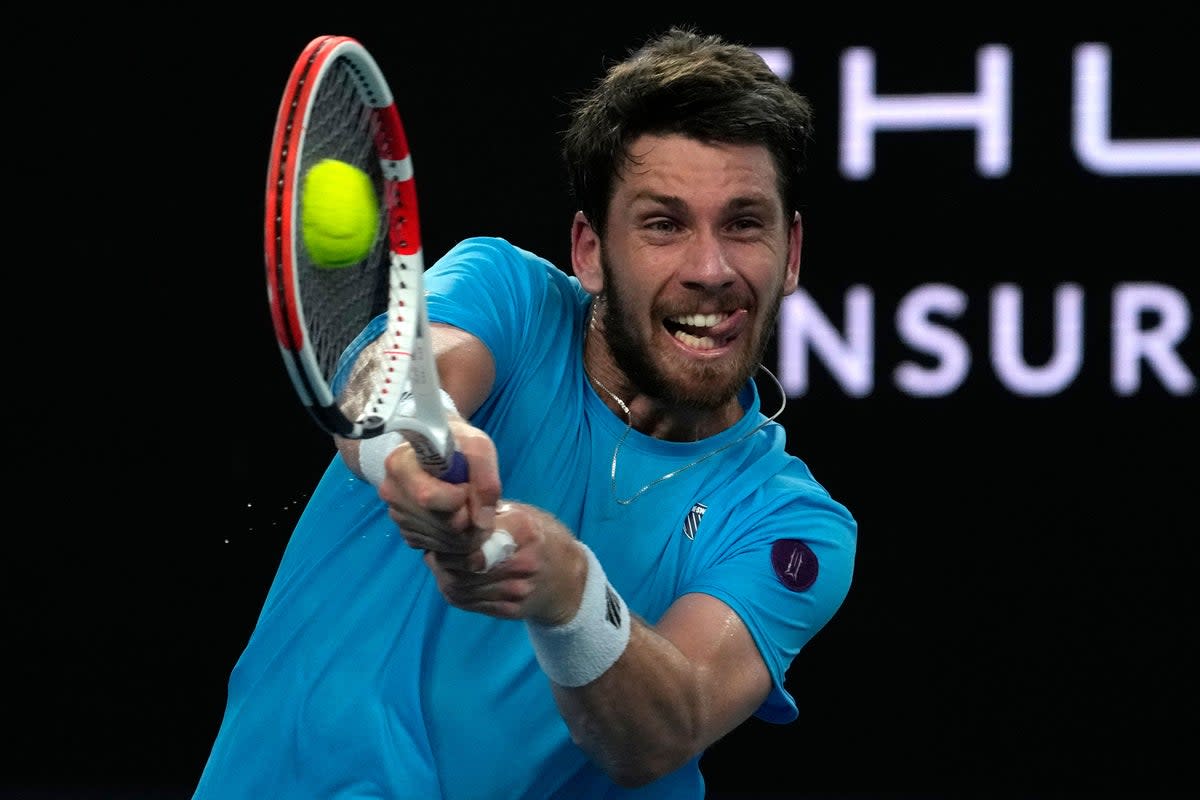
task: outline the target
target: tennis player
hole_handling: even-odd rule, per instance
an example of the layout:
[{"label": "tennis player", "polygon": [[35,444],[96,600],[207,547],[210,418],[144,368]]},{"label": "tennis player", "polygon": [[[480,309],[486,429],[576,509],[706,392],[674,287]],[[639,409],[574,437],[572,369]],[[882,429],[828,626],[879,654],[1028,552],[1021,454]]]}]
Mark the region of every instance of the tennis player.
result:
[{"label": "tennis player", "polygon": [[[562,146],[578,211],[572,220],[570,273],[502,238],[466,238],[428,269],[429,313],[454,434],[470,465],[469,484],[443,483],[427,474],[397,434],[340,445],[292,534],[256,626],[230,677],[224,718],[194,796],[202,800],[282,798],[407,798],[461,800],[547,798],[704,798],[706,786],[698,764],[706,748],[750,717],[786,724],[799,716],[786,674],[804,647],[836,614],[852,583],[857,521],[785,447],[785,430],[774,420],[786,397],[761,363],[782,299],[797,288],[802,240],[798,195],[811,123],[811,106],[746,47],[691,30],[672,29],[612,67],[575,107]],[[479,547],[494,529],[508,530],[518,548],[490,570]]]}]

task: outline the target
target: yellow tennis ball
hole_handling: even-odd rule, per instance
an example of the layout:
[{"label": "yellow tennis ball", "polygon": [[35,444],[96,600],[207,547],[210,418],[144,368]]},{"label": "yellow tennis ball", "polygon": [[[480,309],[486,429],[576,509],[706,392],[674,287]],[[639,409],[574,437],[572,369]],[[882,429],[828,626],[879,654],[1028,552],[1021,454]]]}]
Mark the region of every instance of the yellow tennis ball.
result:
[{"label": "yellow tennis ball", "polygon": [[318,267],[341,268],[360,262],[366,257],[375,242],[379,226],[379,204],[371,178],[362,170],[346,162],[327,158],[312,166],[305,175],[301,204],[301,218],[303,239],[311,259]]}]

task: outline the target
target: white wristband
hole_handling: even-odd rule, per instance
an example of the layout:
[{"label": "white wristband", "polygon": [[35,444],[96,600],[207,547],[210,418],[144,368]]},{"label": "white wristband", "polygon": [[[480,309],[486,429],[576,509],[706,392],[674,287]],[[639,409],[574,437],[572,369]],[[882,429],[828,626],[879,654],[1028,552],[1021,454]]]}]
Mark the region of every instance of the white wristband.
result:
[{"label": "white wristband", "polygon": [[[359,444],[359,466],[362,474],[372,486],[378,488],[386,477],[385,462],[392,451],[405,441],[400,432],[390,431],[368,439],[361,440]],[[443,389],[439,389],[442,406],[447,412],[457,415],[457,409],[451,396]],[[397,412],[402,415],[412,415],[414,402],[410,396],[401,399]]]},{"label": "white wristband", "polygon": [[595,680],[615,663],[627,647],[630,636],[630,615],[626,604],[609,583],[600,563],[590,548],[579,542],[587,557],[587,576],[580,604],[575,616],[565,624],[553,626],[528,621],[526,626],[538,661],[543,671],[554,683],[568,687],[582,686]]},{"label": "white wristband", "polygon": [[399,432],[391,431],[360,441],[358,450],[360,471],[369,483],[376,488],[380,487],[386,474],[385,463],[387,456],[398,446],[404,442],[403,436]]}]

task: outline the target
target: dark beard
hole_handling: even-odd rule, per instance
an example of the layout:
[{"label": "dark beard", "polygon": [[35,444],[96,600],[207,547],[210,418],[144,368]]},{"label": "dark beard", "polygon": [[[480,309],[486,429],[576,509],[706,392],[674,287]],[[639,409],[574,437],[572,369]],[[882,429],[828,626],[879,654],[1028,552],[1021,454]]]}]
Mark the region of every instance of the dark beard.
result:
[{"label": "dark beard", "polygon": [[767,316],[767,323],[761,330],[760,338],[731,379],[718,367],[701,367],[696,372],[693,386],[686,387],[672,383],[654,364],[646,347],[636,339],[624,322],[632,316],[618,288],[607,260],[602,258],[601,263],[606,289],[598,300],[607,342],[617,364],[628,379],[643,393],[669,405],[706,411],[719,409],[735,396],[757,370],[775,328],[783,297],[777,294]]}]

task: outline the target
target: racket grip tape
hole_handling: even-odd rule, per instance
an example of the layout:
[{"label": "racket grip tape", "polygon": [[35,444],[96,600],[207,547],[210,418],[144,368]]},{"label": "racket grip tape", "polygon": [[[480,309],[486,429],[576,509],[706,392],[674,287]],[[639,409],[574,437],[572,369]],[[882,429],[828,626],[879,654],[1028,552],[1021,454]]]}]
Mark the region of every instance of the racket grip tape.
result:
[{"label": "racket grip tape", "polygon": [[450,456],[446,470],[439,476],[441,480],[451,483],[456,483],[460,484],[466,482],[468,478],[467,462],[465,456],[457,450],[453,450]]}]

